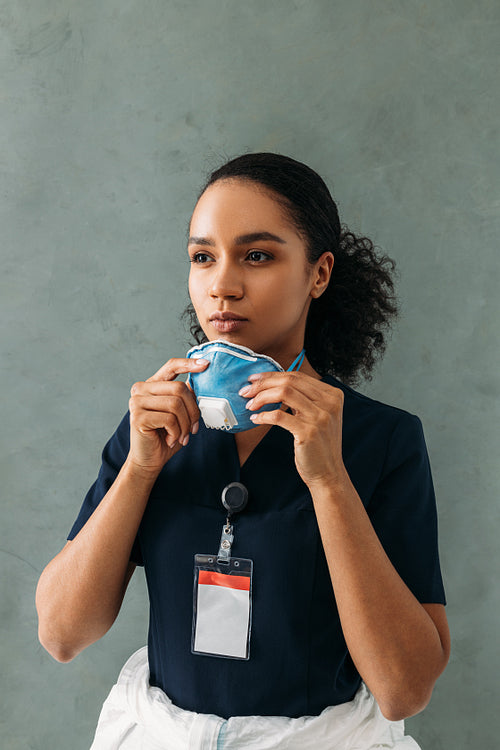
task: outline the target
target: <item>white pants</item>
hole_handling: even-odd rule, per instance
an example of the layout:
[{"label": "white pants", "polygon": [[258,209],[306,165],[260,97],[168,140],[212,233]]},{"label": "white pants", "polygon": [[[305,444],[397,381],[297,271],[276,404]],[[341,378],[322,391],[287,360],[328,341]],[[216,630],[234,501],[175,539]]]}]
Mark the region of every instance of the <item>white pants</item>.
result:
[{"label": "white pants", "polygon": [[143,647],[133,654],[124,665],[117,681],[103,705],[91,750],[374,750],[378,748],[401,750],[421,750],[416,742],[404,733],[404,721],[393,722],[384,718],[374,698],[363,682],[352,701],[325,709],[320,715],[297,718],[274,716],[236,716],[226,720],[215,715],[191,712],[175,706],[161,689],[150,686],[147,647]]}]

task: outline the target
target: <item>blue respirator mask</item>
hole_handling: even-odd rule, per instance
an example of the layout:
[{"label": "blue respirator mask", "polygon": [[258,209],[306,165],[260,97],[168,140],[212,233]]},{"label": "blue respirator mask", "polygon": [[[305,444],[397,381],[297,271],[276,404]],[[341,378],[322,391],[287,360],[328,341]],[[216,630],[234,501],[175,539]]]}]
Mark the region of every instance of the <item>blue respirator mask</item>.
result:
[{"label": "blue respirator mask", "polygon": [[[201,372],[189,373],[187,382],[193,390],[204,422],[207,428],[220,429],[230,432],[237,432],[251,429],[257,426],[250,420],[250,414],[279,409],[282,403],[264,405],[261,409],[249,411],[245,408],[249,400],[237,394],[240,389],[249,384],[248,377],[253,374],[273,371],[284,372],[283,368],[271,357],[259,354],[246,347],[221,340],[215,340],[193,347],[186,353],[186,357],[195,359],[204,358],[211,363]],[[296,365],[299,371],[305,355],[304,348],[287,371],[293,371]]]}]

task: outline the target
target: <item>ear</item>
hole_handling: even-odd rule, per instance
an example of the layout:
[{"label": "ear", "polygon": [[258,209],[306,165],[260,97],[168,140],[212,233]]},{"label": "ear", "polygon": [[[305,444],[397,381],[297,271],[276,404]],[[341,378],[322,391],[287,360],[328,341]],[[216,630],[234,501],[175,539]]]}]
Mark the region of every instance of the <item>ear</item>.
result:
[{"label": "ear", "polygon": [[330,251],[325,251],[316,263],[313,286],[311,290],[311,295],[315,298],[320,297],[327,287],[329,283],[334,263],[334,254]]}]

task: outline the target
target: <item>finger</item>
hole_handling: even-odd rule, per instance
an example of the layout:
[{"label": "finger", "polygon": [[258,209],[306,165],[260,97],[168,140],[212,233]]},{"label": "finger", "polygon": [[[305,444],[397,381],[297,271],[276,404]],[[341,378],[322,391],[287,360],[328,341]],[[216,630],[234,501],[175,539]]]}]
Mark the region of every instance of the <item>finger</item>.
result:
[{"label": "finger", "polygon": [[188,388],[187,384],[181,381],[161,381],[152,381],[138,382],[133,385],[131,389],[131,396],[152,396],[165,397],[170,396],[182,399],[190,421],[190,425],[193,426],[199,421],[201,414],[195,397],[191,389]]},{"label": "finger", "polygon": [[165,396],[149,395],[134,395],[130,401],[129,408],[131,413],[137,411],[150,412],[169,413],[173,415],[177,420],[181,435],[181,440],[190,433],[194,423],[182,398],[174,395]]},{"label": "finger", "polygon": [[294,434],[295,439],[295,443],[299,444],[311,439],[316,434],[328,426],[332,419],[332,414],[325,409],[320,410],[316,414],[314,419],[309,420],[302,415],[293,414],[281,409],[275,410],[250,414],[250,419],[255,425],[262,424],[268,424],[280,426]]},{"label": "finger", "polygon": [[260,374],[254,374],[248,377],[251,386],[258,386],[259,389],[292,383],[295,389],[303,393],[314,400],[323,401],[326,394],[331,392],[332,386],[317,379],[303,373],[295,372],[268,372]]},{"label": "finger", "polygon": [[244,397],[250,399],[258,393],[272,387],[289,385],[297,392],[302,393],[311,402],[321,405],[329,404],[328,409],[337,407],[338,403],[343,404],[344,395],[342,390],[303,373],[293,372],[271,372],[263,374],[260,378],[258,375],[253,375],[248,378],[251,384],[249,391],[244,394]]},{"label": "finger", "polygon": [[171,413],[151,411],[130,412],[130,423],[132,428],[145,435],[154,431],[162,429],[167,433],[167,442],[171,448],[175,441],[178,441],[181,436],[181,430],[176,417]]},{"label": "finger", "polygon": [[152,376],[145,382],[160,380],[165,380],[169,381],[174,380],[177,375],[182,373],[202,371],[209,363],[208,360],[204,360],[188,358],[172,358],[167,362]]},{"label": "finger", "polygon": [[295,443],[299,444],[305,441],[306,437],[309,433],[307,431],[307,425],[299,420],[295,416],[278,408],[277,410],[267,411],[251,415],[251,420],[256,426],[261,424],[276,425],[281,427],[287,430],[294,435],[294,439]]},{"label": "finger", "polygon": [[281,386],[273,387],[268,387],[260,391],[247,403],[246,407],[251,411],[256,411],[263,406],[280,402],[286,407],[291,409],[294,415],[299,414],[304,418],[312,421],[317,419],[318,412],[321,408],[318,402],[314,401],[307,395],[305,395],[288,382]]}]

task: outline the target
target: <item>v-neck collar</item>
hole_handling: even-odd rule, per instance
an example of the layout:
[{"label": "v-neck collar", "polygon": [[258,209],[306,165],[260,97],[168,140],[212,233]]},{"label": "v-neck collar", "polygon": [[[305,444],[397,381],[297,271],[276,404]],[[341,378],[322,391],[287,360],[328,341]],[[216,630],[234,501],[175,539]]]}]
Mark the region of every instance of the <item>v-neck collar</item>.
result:
[{"label": "v-neck collar", "polygon": [[253,448],[246,458],[241,466],[239,456],[235,433],[230,433],[232,439],[233,449],[236,454],[236,458],[237,462],[240,467],[240,472],[246,469],[248,463],[254,454],[259,448],[266,439],[270,432],[277,426],[272,424],[269,429],[263,434],[259,441],[255,444]]}]

